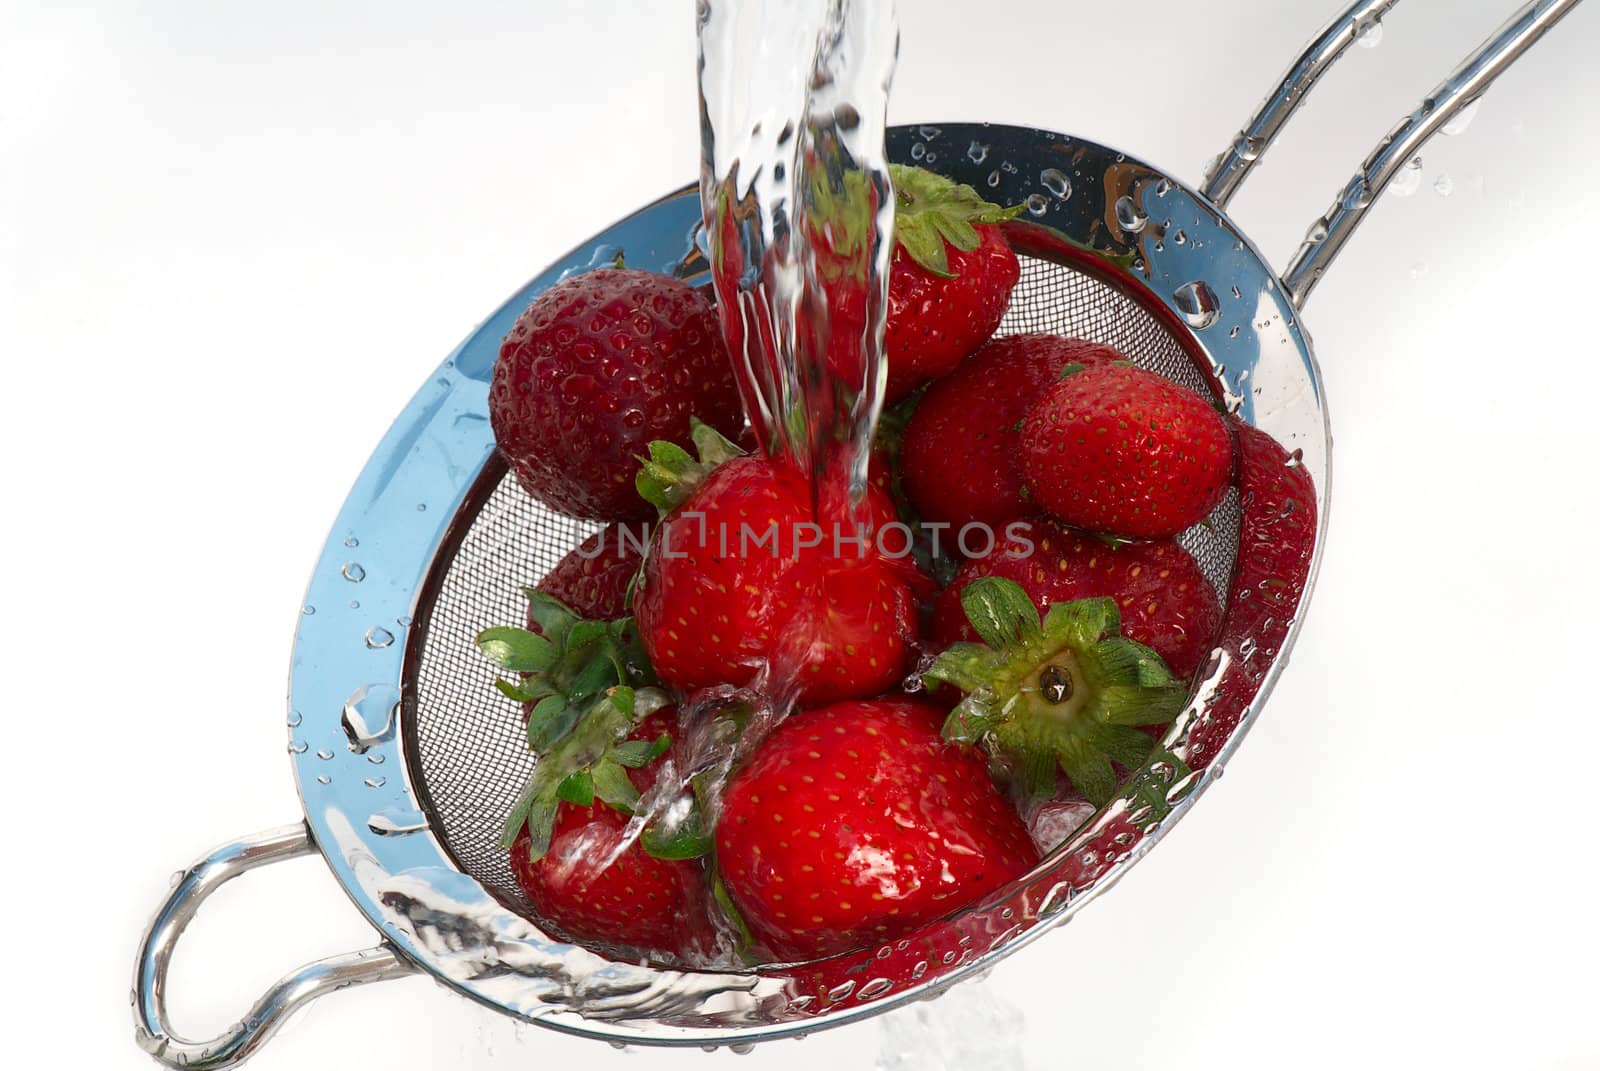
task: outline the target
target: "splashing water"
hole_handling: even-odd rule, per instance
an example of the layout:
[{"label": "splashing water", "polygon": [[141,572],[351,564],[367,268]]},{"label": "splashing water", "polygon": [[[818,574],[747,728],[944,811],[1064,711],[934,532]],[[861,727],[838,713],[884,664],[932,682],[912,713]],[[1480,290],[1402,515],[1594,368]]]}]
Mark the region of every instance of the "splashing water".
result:
[{"label": "splashing water", "polygon": [[863,0],[701,0],[698,6],[702,140],[701,194],[718,305],[746,406],[758,437],[772,454],[790,459],[819,486],[825,468],[841,455],[849,469],[851,500],[858,503],[865,493],[869,449],[885,386],[884,335],[895,198],[884,149],[887,98],[899,46],[892,4]]}]

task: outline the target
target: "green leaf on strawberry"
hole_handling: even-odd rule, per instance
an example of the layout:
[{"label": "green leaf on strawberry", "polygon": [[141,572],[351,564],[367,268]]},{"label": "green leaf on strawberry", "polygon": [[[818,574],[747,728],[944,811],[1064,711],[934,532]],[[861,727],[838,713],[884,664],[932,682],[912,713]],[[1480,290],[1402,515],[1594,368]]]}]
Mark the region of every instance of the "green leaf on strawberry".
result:
[{"label": "green leaf on strawberry", "polygon": [[891,164],[890,173],[896,196],[895,233],[897,241],[925,271],[942,278],[952,278],[946,244],[964,252],[979,248],[982,239],[973,225],[1002,223],[1018,215],[1023,206],[1003,207],[986,200],[971,187],[920,168]]},{"label": "green leaf on strawberry", "polygon": [[1013,581],[987,576],[968,584],[961,593],[962,608],[984,643],[955,643],[939,656],[923,677],[951,685],[967,693],[945,721],[944,736],[955,741],[980,744],[1013,765],[1025,791],[1036,800],[1054,795],[1057,769],[1091,802],[1103,806],[1117,790],[1115,766],[1138,770],[1152,751],[1152,739],[1135,727],[1170,723],[1182,709],[1187,691],[1153,650],[1123,636],[1116,602],[1106,597],[1052,604],[1042,617],[1025,591]]},{"label": "green leaf on strawberry", "polygon": [[640,496],[653,505],[664,515],[690,497],[694,490],[709,473],[729,459],[743,455],[744,451],[710,426],[691,417],[691,437],[698,456],[693,456],[672,442],[652,441],[648,446],[649,456],[640,458],[641,468],[635,479],[635,486]]}]

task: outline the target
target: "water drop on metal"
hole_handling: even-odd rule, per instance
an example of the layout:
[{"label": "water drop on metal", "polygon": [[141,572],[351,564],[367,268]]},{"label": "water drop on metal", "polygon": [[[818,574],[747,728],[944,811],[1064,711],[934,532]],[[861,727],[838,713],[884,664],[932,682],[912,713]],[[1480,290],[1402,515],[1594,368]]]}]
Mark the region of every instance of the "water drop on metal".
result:
[{"label": "water drop on metal", "polygon": [[1067,176],[1058,169],[1050,168],[1040,172],[1040,182],[1050,194],[1059,199],[1064,200],[1070,198],[1072,193],[1072,185]]},{"label": "water drop on metal", "polygon": [[1042,217],[1047,213],[1049,206],[1048,199],[1041,194],[1031,194],[1026,198],[1025,203],[1028,212],[1035,217]]},{"label": "water drop on metal", "polygon": [[1148,222],[1148,217],[1129,196],[1122,196],[1115,202],[1114,209],[1118,224],[1126,234],[1136,234],[1142,231]]},{"label": "water drop on metal", "polygon": [[1197,280],[1179,287],[1173,294],[1174,304],[1189,325],[1198,331],[1214,325],[1220,314],[1220,303],[1215,293],[1205,281]]},{"label": "water drop on metal", "polygon": [[363,581],[366,575],[364,567],[360,563],[352,561],[344,564],[341,568],[341,573],[346,580],[356,584]]},{"label": "water drop on metal", "polygon": [[393,633],[380,626],[372,626],[365,635],[365,643],[368,648],[375,649],[383,649],[392,645],[395,640]]},{"label": "water drop on metal", "polygon": [[1441,128],[1441,133],[1447,136],[1456,136],[1466,131],[1473,121],[1479,108],[1480,100],[1475,100],[1467,105]]},{"label": "water drop on metal", "polygon": [[1363,47],[1369,49],[1376,48],[1383,40],[1383,27],[1381,21],[1375,18],[1357,27],[1357,42]]},{"label": "water drop on metal", "polygon": [[372,684],[359,689],[344,704],[341,723],[352,750],[359,754],[366,752],[392,731],[401,696],[398,688],[391,684]]},{"label": "water drop on metal", "polygon": [[428,827],[428,821],[425,815],[415,810],[387,808],[370,815],[367,821],[368,829],[380,836],[400,836],[421,831]]}]

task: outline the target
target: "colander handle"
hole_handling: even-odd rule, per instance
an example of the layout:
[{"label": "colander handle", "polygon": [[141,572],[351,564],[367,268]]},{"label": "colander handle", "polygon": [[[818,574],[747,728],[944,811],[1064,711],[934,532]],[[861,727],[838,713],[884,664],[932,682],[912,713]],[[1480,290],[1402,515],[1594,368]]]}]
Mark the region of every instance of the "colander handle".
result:
[{"label": "colander handle", "polygon": [[1282,275],[1287,293],[1297,308],[1301,307],[1393,178],[1458,113],[1478,101],[1496,79],[1575,7],[1581,0],[1535,0],[1526,4],[1425,96],[1422,102],[1376,146],[1321,219],[1312,225],[1301,248]]},{"label": "colander handle", "polygon": [[1226,207],[1257,162],[1267,151],[1290,119],[1298,110],[1322,76],[1349,48],[1365,30],[1376,24],[1400,0],[1357,0],[1330,21],[1309,44],[1284,74],[1277,88],[1262,101],[1253,117],[1237,134],[1232,145],[1215,159],[1207,170],[1201,190],[1204,195],[1219,207]]},{"label": "colander handle", "polygon": [[255,1052],[296,1009],[320,995],[355,985],[406,976],[415,968],[388,944],[314,961],[283,977],[258,999],[242,1019],[212,1040],[189,1040],[170,1028],[165,999],[166,978],[175,944],[206,898],[228,881],[257,867],[311,853],[316,849],[303,822],[247,837],[219,847],[187,869],[153,919],[143,938],[131,997],[139,1045],[164,1065],[198,1071],[235,1065]]},{"label": "colander handle", "polygon": [[[1283,274],[1286,291],[1296,308],[1301,307],[1392,179],[1436,133],[1465,108],[1476,102],[1498,77],[1575,7],[1581,0],[1530,0],[1440,83],[1375,148],[1329,209],[1309,230],[1304,243]],[[1328,67],[1343,54],[1360,33],[1387,12],[1399,0],[1360,0],[1343,10],[1304,51],[1230,146],[1209,168],[1201,192],[1223,209]]]}]

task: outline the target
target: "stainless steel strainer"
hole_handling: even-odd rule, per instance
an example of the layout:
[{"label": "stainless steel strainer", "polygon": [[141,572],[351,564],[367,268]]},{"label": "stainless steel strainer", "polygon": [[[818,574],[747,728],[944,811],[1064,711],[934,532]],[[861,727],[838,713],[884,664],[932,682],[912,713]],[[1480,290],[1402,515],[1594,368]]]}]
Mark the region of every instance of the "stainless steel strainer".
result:
[{"label": "stainless steel strainer", "polygon": [[[686,187],[604,230],[510,298],[443,363],[396,421],[357,481],[319,558],[293,648],[288,745],[306,815],[304,822],[225,845],[189,867],[151,924],[137,964],[133,1001],[139,1044],[168,1066],[223,1067],[247,1058],[301,1004],[332,989],[421,972],[499,1011],[571,1033],[633,1044],[742,1044],[839,1025],[942,990],[1061,923],[1114,882],[1190,808],[1240,741],[1287,660],[1296,627],[1273,649],[1260,649],[1230,602],[1223,634],[1186,711],[1163,744],[1192,773],[1179,777],[1162,759],[1134,778],[1147,795],[1118,797],[1025,879],[985,902],[891,944],[809,964],[724,973],[675,970],[609,958],[550,938],[534,924],[497,842],[503,818],[530,768],[518,709],[491,691],[492,672],[470,641],[485,624],[516,620],[523,610],[518,585],[534,582],[592,528],[546,511],[520,491],[495,453],[485,400],[500,339],[532,297],[567,275],[609,262],[620,249],[631,263],[699,281],[705,270],[697,190]],[[1330,446],[1319,373],[1298,310],[1379,194],[1418,148],[1579,1],[1544,0],[1526,5],[1381,142],[1280,278],[1225,214],[1224,207],[1322,72],[1398,0],[1365,0],[1344,10],[1308,48],[1197,190],[1123,153],[1059,133],[978,123],[894,128],[888,141],[891,160],[928,166],[1029,211],[1010,230],[1024,268],[1002,331],[1047,330],[1111,343],[1157,371],[1219,397],[1298,456],[1315,483],[1319,519],[1325,521]],[[286,976],[219,1038],[191,1041],[170,1029],[163,990],[174,944],[204,899],[221,884],[254,867],[317,850],[381,937],[374,948],[313,963]],[[1219,592],[1229,593],[1243,503],[1236,495],[1184,539]],[[1165,805],[1147,814],[1149,786],[1160,785]]]}]

